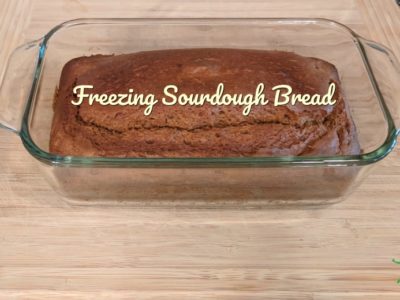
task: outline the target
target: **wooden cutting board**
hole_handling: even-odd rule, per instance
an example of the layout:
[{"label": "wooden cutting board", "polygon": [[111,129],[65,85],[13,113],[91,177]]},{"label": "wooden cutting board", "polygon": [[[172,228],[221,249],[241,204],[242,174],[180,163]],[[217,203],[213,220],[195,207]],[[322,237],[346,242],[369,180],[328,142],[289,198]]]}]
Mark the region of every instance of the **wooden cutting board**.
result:
[{"label": "wooden cutting board", "polygon": [[[392,258],[400,258],[400,151],[399,147],[375,169],[369,177],[347,201],[322,209],[234,210],[146,209],[115,207],[72,207],[61,200],[51,189],[39,173],[34,162],[26,152],[17,136],[0,130],[0,299],[258,299],[314,299],[323,300],[342,299],[400,299],[400,285],[395,282],[400,276],[400,266],[393,263]],[[400,57],[400,9],[393,0],[346,0],[324,1],[320,0],[180,1],[168,1],[34,0],[0,0],[0,68],[2,69],[11,50],[24,41],[40,37],[55,25],[66,20],[81,17],[320,17],[333,19],[348,25],[362,35],[387,45]]]}]

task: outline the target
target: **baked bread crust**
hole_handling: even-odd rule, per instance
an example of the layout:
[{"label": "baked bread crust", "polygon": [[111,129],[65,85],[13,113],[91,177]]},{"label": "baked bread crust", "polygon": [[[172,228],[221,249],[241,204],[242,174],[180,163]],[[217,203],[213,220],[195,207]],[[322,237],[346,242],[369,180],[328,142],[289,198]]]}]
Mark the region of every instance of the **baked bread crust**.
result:
[{"label": "baked bread crust", "polygon": [[[230,49],[177,49],[171,50],[150,51],[119,55],[99,55],[75,58],[67,63],[63,69],[54,103],[54,113],[49,146],[51,153],[76,156],[124,157],[222,157],[308,155],[341,155],[356,154],[360,152],[354,126],[345,102],[336,68],[331,64],[320,59],[304,57],[290,52]],[[131,87],[136,93],[153,94],[160,100],[163,96],[163,90],[166,85],[173,84],[179,87],[179,93],[214,93],[219,83],[224,83],[226,93],[252,94],[260,82],[265,84],[265,95],[269,100],[275,97],[270,87],[283,84],[290,85],[294,93],[325,94],[331,81],[337,85],[334,97],[337,101],[334,106],[307,106],[300,104],[275,107],[271,104],[263,106],[254,106],[248,116],[242,115],[242,106],[213,106],[207,103],[202,106],[167,106],[157,103],[149,116],[144,115],[144,106],[105,106],[95,103],[91,106],[85,102],[78,106],[71,105],[71,100],[77,99],[72,90],[76,85],[87,84],[93,85],[92,93],[126,93]]]}]

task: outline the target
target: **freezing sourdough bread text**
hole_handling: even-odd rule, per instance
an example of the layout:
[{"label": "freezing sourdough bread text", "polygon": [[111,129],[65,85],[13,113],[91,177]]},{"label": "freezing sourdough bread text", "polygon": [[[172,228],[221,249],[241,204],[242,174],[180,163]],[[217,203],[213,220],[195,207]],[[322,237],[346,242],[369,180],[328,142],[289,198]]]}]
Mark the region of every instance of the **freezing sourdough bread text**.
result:
[{"label": "freezing sourdough bread text", "polygon": [[[203,106],[206,102],[212,105],[238,105],[243,107],[242,115],[248,116],[254,105],[267,105],[269,101],[264,93],[265,87],[263,83],[258,84],[253,94],[234,94],[224,93],[224,83],[218,83],[215,93],[211,94],[192,93],[192,94],[179,93],[179,88],[172,84],[164,86],[163,93],[166,96],[161,99],[162,104],[167,106],[178,105],[182,105]],[[80,105],[86,100],[91,106],[96,102],[102,105],[109,105],[113,106],[117,105],[124,106],[136,105],[137,106],[145,106],[144,115],[150,115],[154,107],[159,101],[154,94],[136,94],[133,89],[129,89],[127,94],[102,94],[88,93],[87,91],[93,89],[93,85],[78,85],[73,88],[73,93],[77,99],[70,100],[73,105]],[[273,101],[273,106],[294,105],[298,102],[304,105],[333,105],[337,102],[333,97],[335,93],[335,83],[331,82],[326,95],[314,94],[294,94],[291,86],[282,84],[274,86],[272,89],[275,93]]]}]

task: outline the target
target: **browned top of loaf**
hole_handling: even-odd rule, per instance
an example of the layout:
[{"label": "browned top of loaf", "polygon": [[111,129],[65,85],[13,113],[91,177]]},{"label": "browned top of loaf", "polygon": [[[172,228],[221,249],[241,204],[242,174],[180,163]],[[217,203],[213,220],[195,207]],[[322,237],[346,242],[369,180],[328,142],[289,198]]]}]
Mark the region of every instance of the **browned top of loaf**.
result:
[{"label": "browned top of loaf", "polygon": [[[152,51],[110,56],[100,55],[76,58],[68,62],[63,69],[55,102],[50,144],[50,152],[62,155],[89,156],[144,157],[220,157],[318,154],[322,155],[351,154],[359,151],[352,123],[343,98],[336,69],[332,64],[318,59],[303,57],[293,53],[277,51],[222,49],[183,49]],[[143,115],[144,107],[132,106],[103,106],[97,103],[91,106],[86,101],[78,107],[71,104],[71,100],[75,98],[72,92],[74,85],[89,84],[94,86],[92,93],[127,93],[131,87],[136,93],[155,94],[157,99],[162,99],[164,87],[169,84],[177,84],[180,93],[214,93],[219,82],[224,84],[226,93],[253,93],[260,82],[265,84],[265,93],[268,99],[273,99],[272,86],[283,84],[289,84],[295,93],[325,94],[331,81],[337,83],[336,102],[335,106],[305,106],[301,104],[275,107],[272,103],[264,106],[254,106],[249,116],[242,116],[243,106],[213,106],[209,104],[202,106],[166,106],[159,102],[155,106],[150,116]]]}]

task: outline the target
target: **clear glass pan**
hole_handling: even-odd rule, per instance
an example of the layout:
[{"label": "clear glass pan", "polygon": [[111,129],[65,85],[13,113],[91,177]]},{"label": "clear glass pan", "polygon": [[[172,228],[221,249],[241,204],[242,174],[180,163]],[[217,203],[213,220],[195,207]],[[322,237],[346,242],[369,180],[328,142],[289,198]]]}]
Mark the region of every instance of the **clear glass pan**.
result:
[{"label": "clear glass pan", "polygon": [[[395,146],[400,126],[399,106],[396,101],[400,91],[400,68],[391,51],[380,45],[362,38],[345,26],[330,20],[320,19],[79,19],[64,23],[56,27],[41,39],[24,45],[14,51],[4,76],[0,92],[0,125],[18,134],[29,153],[39,161],[42,170],[54,188],[68,199],[89,200],[90,204],[96,200],[129,199],[131,203],[142,205],[161,203],[190,206],[233,203],[255,206],[274,203],[318,204],[331,203],[343,198],[359,183],[373,164],[384,158]],[[64,64],[74,57],[97,54],[116,54],[158,49],[191,48],[219,47],[293,51],[301,55],[321,58],[334,64],[338,69],[346,97],[357,131],[362,150],[361,155],[323,157],[319,156],[299,157],[294,156],[243,158],[121,158],[57,156],[48,152],[54,93]]]}]

